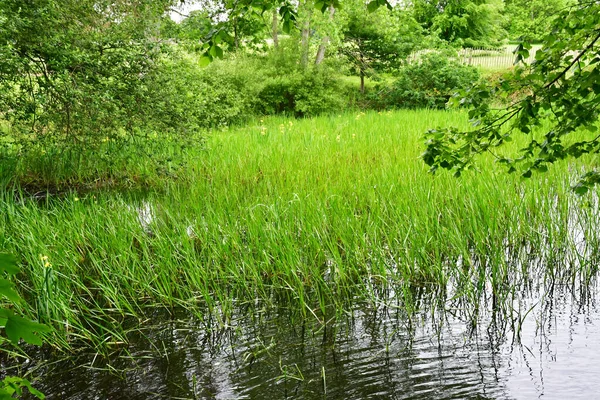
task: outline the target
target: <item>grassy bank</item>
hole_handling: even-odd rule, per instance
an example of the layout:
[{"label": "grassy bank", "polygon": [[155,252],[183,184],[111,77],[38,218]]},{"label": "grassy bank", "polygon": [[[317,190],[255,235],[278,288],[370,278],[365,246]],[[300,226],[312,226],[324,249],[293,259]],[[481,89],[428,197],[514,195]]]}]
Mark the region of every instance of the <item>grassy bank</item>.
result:
[{"label": "grassy bank", "polygon": [[548,279],[587,279],[595,274],[594,249],[598,249],[597,225],[599,217],[593,194],[577,199],[569,191],[575,165],[559,164],[547,173],[523,182],[517,175],[508,175],[490,159],[482,159],[477,170],[456,179],[446,174],[431,176],[420,159],[423,132],[434,126],[466,125],[465,114],[439,111],[404,111],[398,112],[335,115],[307,120],[275,118],[257,121],[245,127],[212,133],[202,147],[188,147],[186,153],[187,166],[178,172],[182,179],[166,181],[161,190],[143,193],[90,191],[36,199],[16,199],[13,192],[4,192],[0,199],[0,250],[17,254],[23,265],[20,284],[31,306],[31,315],[55,327],[54,343],[60,347],[83,342],[102,350],[126,340],[124,321],[133,326],[149,317],[149,307],[186,307],[203,317],[213,317],[226,325],[229,311],[241,304],[287,305],[320,319],[329,306],[341,311],[350,300],[380,301],[392,291],[403,308],[417,308],[416,292],[436,291],[443,306],[450,298],[475,312],[482,296],[489,296],[498,309],[509,308],[525,277],[536,267]]}]

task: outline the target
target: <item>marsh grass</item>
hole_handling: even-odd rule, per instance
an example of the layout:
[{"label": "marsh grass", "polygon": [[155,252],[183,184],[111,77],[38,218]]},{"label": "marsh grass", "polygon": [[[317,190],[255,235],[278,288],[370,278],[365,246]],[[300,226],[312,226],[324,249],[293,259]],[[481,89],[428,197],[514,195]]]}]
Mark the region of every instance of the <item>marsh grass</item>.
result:
[{"label": "marsh grass", "polygon": [[[81,193],[102,190],[128,191],[150,189],[157,190],[164,185],[165,180],[183,179],[182,168],[186,163],[186,148],[194,147],[200,151],[204,140],[201,133],[185,137],[166,134],[160,137],[155,133],[148,135],[139,134],[128,136],[122,133],[84,141],[67,142],[66,140],[54,141],[50,137],[29,141],[19,137],[9,143],[0,143],[0,187],[4,188],[25,196],[32,196],[40,198],[50,195],[59,195],[74,191]],[[6,137],[11,137],[9,132]]]},{"label": "marsh grass", "polygon": [[203,146],[190,146],[184,151],[187,162],[179,180],[165,180],[160,192],[74,192],[34,200],[4,192],[0,198],[0,249],[18,254],[23,264],[20,285],[28,302],[27,313],[54,327],[53,344],[60,348],[85,345],[105,353],[127,341],[128,331],[148,320],[153,309],[188,309],[209,325],[227,326],[233,309],[248,307],[287,307],[324,323],[330,313],[342,313],[357,301],[380,303],[391,299],[410,314],[418,309],[423,292],[435,295],[440,308],[458,307],[476,321],[482,301],[502,314],[510,314],[512,301],[533,274],[566,282],[591,279],[596,272],[598,208],[594,193],[578,198],[568,190],[578,164],[558,164],[546,173],[524,181],[517,175],[509,175],[489,157],[479,160],[477,168],[456,179],[447,174],[430,175],[419,156],[422,151],[422,134],[430,127],[468,124],[464,113],[435,111],[357,113],[326,116],[308,120],[276,118],[255,121],[246,126],[212,133]]}]

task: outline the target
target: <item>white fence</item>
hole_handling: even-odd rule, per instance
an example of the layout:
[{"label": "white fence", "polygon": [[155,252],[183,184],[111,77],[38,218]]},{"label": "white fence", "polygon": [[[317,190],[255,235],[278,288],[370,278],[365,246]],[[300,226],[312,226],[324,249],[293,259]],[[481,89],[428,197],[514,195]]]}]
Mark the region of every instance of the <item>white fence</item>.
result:
[{"label": "white fence", "polygon": [[[517,45],[507,45],[499,48],[465,48],[458,51],[458,60],[464,64],[486,69],[505,69],[513,66],[517,56],[515,52]],[[408,58],[408,63],[417,62],[423,54],[436,51],[434,50],[422,50],[412,54]],[[529,56],[524,62],[531,63],[535,58],[535,53],[540,47],[535,45],[529,52]]]}]

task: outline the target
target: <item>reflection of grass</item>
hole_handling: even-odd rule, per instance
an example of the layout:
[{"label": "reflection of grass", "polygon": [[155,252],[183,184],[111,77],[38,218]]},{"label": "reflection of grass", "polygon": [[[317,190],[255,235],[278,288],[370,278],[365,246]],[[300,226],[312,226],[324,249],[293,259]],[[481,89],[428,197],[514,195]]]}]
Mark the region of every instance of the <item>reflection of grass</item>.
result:
[{"label": "reflection of grass", "polygon": [[430,127],[456,125],[466,127],[466,115],[457,112],[407,111],[335,115],[308,120],[266,119],[241,128],[211,134],[205,150],[193,147],[186,149],[189,162],[177,181],[165,182],[160,192],[147,193],[142,199],[126,193],[82,193],[40,202],[17,200],[5,191],[0,197],[3,220],[0,224],[1,249],[22,256],[25,297],[33,299],[46,290],[47,281],[40,255],[52,260],[52,293],[33,313],[56,328],[55,344],[67,345],[65,338],[82,341],[103,350],[124,340],[122,321],[148,318],[148,307],[184,307],[227,325],[229,314],[236,304],[285,304],[321,321],[327,307],[343,310],[351,300],[375,301],[394,292],[399,307],[416,310],[415,292],[437,290],[442,306],[448,287],[465,308],[476,307],[481,296],[490,293],[499,309],[508,304],[528,266],[519,256],[551,261],[542,269],[553,277],[587,270],[585,262],[571,255],[568,225],[573,217],[582,225],[591,249],[598,246],[596,226],[599,216],[593,207],[574,208],[568,186],[570,173],[567,164],[559,164],[544,175],[523,182],[516,176],[507,174],[488,157],[483,157],[477,170],[456,179],[444,173],[431,177],[418,157],[422,150],[422,133]]}]

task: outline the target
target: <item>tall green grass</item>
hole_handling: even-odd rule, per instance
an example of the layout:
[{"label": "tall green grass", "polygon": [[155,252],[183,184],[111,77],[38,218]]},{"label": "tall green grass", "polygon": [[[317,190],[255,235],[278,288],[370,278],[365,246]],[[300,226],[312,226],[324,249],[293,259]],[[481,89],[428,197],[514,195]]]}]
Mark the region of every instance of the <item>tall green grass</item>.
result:
[{"label": "tall green grass", "polygon": [[152,308],[187,308],[201,317],[226,325],[233,309],[242,305],[285,306],[322,320],[330,308],[341,312],[356,301],[384,302],[391,293],[408,311],[418,308],[417,293],[434,292],[444,308],[451,300],[476,318],[481,298],[488,298],[500,310],[509,309],[525,279],[534,271],[546,279],[592,279],[596,263],[598,208],[594,193],[579,199],[568,190],[578,164],[559,164],[546,173],[525,181],[514,175],[509,175],[490,158],[482,157],[476,169],[457,179],[443,173],[431,176],[420,159],[423,132],[434,126],[467,126],[466,115],[458,112],[425,111],[331,115],[308,120],[276,118],[257,120],[245,127],[211,133],[204,146],[186,149],[187,166],[179,181],[166,181],[160,191],[136,192],[72,192],[64,196],[33,200],[4,191],[0,199],[0,250],[16,253],[23,263],[20,286],[29,302],[31,315],[56,328],[52,343],[63,348],[84,343],[103,352],[127,340],[127,330],[150,317]]}]

